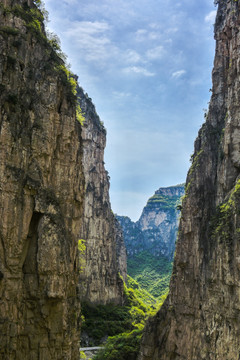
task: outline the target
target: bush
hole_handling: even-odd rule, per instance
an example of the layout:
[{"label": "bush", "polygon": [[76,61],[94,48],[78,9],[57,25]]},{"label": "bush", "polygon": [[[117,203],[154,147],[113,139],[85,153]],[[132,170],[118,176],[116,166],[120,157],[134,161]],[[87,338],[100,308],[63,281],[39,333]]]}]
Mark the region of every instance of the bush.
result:
[{"label": "bush", "polygon": [[128,258],[128,271],[131,277],[139,283],[141,287],[153,296],[157,301],[165,293],[169,286],[172,270],[172,262],[163,256],[154,256],[151,252],[146,250],[142,252]]},{"label": "bush", "polygon": [[19,34],[19,30],[11,27],[5,26],[1,26],[0,29],[0,34],[4,35],[4,34],[8,35],[17,36]]},{"label": "bush", "polygon": [[109,338],[104,348],[98,352],[98,354],[92,359],[95,360],[136,360],[139,352],[141,338],[142,334],[142,330],[134,330],[130,332],[126,332],[116,336]]}]

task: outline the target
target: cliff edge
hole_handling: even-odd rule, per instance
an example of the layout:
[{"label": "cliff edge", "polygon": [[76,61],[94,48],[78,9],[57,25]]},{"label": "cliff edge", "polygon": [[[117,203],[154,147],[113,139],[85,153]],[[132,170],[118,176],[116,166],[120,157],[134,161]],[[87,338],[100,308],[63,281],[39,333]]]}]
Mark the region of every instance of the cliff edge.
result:
[{"label": "cliff edge", "polygon": [[143,336],[139,360],[226,360],[239,359],[240,347],[239,325],[240,315],[239,285],[240,281],[240,217],[239,213],[240,203],[240,105],[239,96],[240,82],[239,50],[240,2],[233,0],[219,0],[215,28],[216,50],[212,80],[213,78],[212,94],[208,114],[195,142],[195,148],[192,165],[188,173],[186,187],[186,194],[184,198],[173,272],[170,285],[170,293],[163,306],[156,316],[148,321]]}]

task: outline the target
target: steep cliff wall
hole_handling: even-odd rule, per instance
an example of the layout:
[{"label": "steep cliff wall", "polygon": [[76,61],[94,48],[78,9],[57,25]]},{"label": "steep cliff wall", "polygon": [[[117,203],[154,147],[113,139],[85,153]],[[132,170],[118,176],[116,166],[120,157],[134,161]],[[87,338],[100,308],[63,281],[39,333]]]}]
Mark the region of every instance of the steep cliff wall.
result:
[{"label": "steep cliff wall", "polygon": [[134,224],[129,218],[118,216],[118,218],[124,230],[124,235],[128,253],[130,256],[138,253],[139,251],[148,250],[154,255],[162,255],[172,260],[175,248],[176,233],[178,228],[178,222],[179,212],[176,205],[180,202],[180,198],[184,195],[184,185],[178,185],[159,189],[158,189],[152,197],[148,201],[142,212],[139,220]]},{"label": "steep cliff wall", "polygon": [[179,359],[192,360],[215,359],[222,360],[239,359],[240,347],[240,298],[239,294],[240,274],[240,252],[239,241],[240,217],[239,213],[240,203],[240,103],[239,97],[240,61],[239,50],[240,2],[233,0],[219,0],[215,27],[216,53],[214,62],[212,96],[206,121],[200,131],[195,143],[195,151],[192,165],[187,176],[186,195],[183,205],[179,234],[169,296],[159,313],[147,323],[144,333],[139,360],[169,360]]},{"label": "steep cliff wall", "polygon": [[42,16],[32,2],[3,0],[0,5],[0,199],[0,358],[8,360],[17,359],[79,359],[79,331],[77,322],[79,314],[79,302],[77,296],[78,270],[77,245],[80,230],[79,223],[81,219],[84,187],[81,160],[81,146],[80,125],[76,120],[76,108],[72,91],[66,75],[62,70],[63,62],[56,54],[46,39],[42,23]]},{"label": "steep cliff wall", "polygon": [[177,210],[177,206],[180,202],[181,197],[184,195],[184,185],[178,185],[165,188],[158,189],[152,197],[148,201],[142,212],[140,219],[136,222],[132,222],[131,219],[125,216],[117,216],[123,230],[128,257],[128,274],[140,283],[142,287],[157,298],[165,294],[168,288],[172,270],[172,263],[179,221],[179,210]]},{"label": "steep cliff wall", "polygon": [[[42,15],[33,0],[0,0],[0,215],[0,358],[4,360],[41,359],[79,359],[79,342],[80,330],[78,324],[80,308],[79,295],[79,271],[85,267],[82,253],[79,262],[78,239],[90,240],[90,247],[87,245],[87,264],[86,268],[89,273],[88,296],[103,302],[110,301],[121,302],[122,290],[122,282],[118,276],[119,270],[125,277],[126,265],[124,258],[124,244],[114,217],[111,213],[108,196],[108,179],[102,163],[105,140],[105,131],[100,123],[95,121],[96,114],[90,100],[80,91],[78,95],[86,113],[86,122],[83,129],[76,115],[76,83],[64,65],[58,45],[54,39],[47,39],[44,28]],[[100,234],[102,240],[91,250],[91,238],[95,242],[94,233]],[[122,260],[118,256],[119,252],[123,255]],[[98,171],[93,170],[94,165]]]},{"label": "steep cliff wall", "polygon": [[104,166],[104,150],[106,143],[106,131],[98,116],[90,98],[79,88],[78,91],[78,96],[83,113],[85,118],[82,130],[83,146],[83,165],[85,177],[85,193],[83,221],[82,223],[81,236],[85,241],[86,248],[85,259],[85,266],[82,270],[81,275],[81,298],[92,303],[99,303],[103,304],[111,302],[121,304],[123,300],[123,283],[119,274],[126,280],[126,273],[127,269],[126,260],[126,251],[122,233],[118,223],[111,209],[109,197],[109,177]]}]

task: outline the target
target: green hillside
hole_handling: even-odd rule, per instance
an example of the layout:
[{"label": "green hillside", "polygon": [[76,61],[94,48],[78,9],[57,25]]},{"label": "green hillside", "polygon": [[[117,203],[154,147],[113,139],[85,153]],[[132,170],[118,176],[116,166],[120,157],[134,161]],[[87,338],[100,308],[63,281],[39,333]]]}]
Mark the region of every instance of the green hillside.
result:
[{"label": "green hillside", "polygon": [[135,256],[128,258],[128,274],[139,283],[140,286],[154,297],[157,299],[159,299],[165,294],[168,289],[169,284],[172,271],[172,262],[165,257],[161,256],[153,256],[149,251],[143,251]]}]

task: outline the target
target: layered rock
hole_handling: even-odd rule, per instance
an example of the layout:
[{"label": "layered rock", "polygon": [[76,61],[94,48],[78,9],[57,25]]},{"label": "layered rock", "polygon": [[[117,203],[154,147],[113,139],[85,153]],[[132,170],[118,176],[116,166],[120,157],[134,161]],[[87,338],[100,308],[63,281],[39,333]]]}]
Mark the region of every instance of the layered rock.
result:
[{"label": "layered rock", "polygon": [[144,334],[139,359],[143,360],[193,360],[238,359],[240,351],[240,335],[239,331],[240,309],[239,287],[240,281],[240,255],[239,240],[240,218],[239,214],[240,202],[240,168],[239,164],[240,154],[239,146],[240,140],[239,115],[240,109],[239,92],[240,86],[239,47],[240,5],[238,1],[226,0],[219,0],[215,27],[216,53],[214,62],[212,96],[206,121],[199,133],[195,143],[193,162],[187,177],[186,194],[183,204],[179,234],[169,296],[158,314],[147,323]]},{"label": "layered rock", "polygon": [[7,360],[18,359],[79,359],[79,337],[78,320],[80,307],[77,295],[78,269],[77,241],[80,233],[79,223],[82,217],[84,192],[80,125],[76,120],[76,105],[67,79],[59,69],[63,66],[63,62],[56,54],[46,39],[42,23],[42,16],[32,1],[6,1],[0,3],[0,88],[0,212],[0,270],[1,274],[0,287],[0,357]]},{"label": "layered rock", "polygon": [[180,207],[181,198],[184,193],[184,185],[178,185],[165,188],[160,188],[155,193],[148,201],[142,212],[140,219],[136,222],[132,222],[131,219],[125,216],[117,216],[118,219],[123,229],[124,237],[128,255],[128,274],[132,277],[137,280],[140,285],[154,296],[158,298],[165,294],[168,288],[172,269],[172,261],[174,252],[179,220],[179,216],[178,203]]},{"label": "layered rock", "polygon": [[85,191],[84,212],[81,233],[82,240],[85,240],[86,249],[85,258],[85,267],[81,273],[81,298],[92,303],[99,303],[104,304],[112,302],[117,304],[121,304],[123,300],[123,282],[121,276],[126,280],[126,251],[122,233],[118,223],[111,209],[109,197],[109,177],[104,165],[104,150],[106,143],[106,131],[100,119],[90,98],[79,87],[78,94],[81,108],[85,118],[82,130],[83,146],[83,165],[85,176]]},{"label": "layered rock", "polygon": [[184,194],[184,185],[178,185],[165,188],[158,189],[152,197],[148,201],[142,212],[140,219],[136,222],[132,222],[130,218],[122,216],[117,217],[123,229],[125,242],[128,254],[131,257],[143,251],[148,250],[153,256],[164,256],[170,260],[172,260],[175,248],[176,235],[177,233],[179,218],[179,212],[177,206],[181,198]]},{"label": "layered rock", "polygon": [[[0,358],[4,360],[41,359],[79,359],[79,341],[80,331],[78,322],[80,310],[79,293],[79,272],[83,267],[82,256],[79,263],[79,239],[83,238],[83,222],[87,224],[89,212],[91,219],[89,234],[84,233],[84,239],[98,231],[105,238],[95,246],[97,254],[88,270],[94,274],[102,267],[101,273],[96,275],[99,286],[94,288],[98,293],[97,298],[103,301],[112,301],[121,302],[122,280],[117,276],[120,269],[124,275],[124,262],[118,261],[117,251],[124,253],[124,245],[115,224],[115,219],[106,208],[105,202],[109,203],[106,176],[98,149],[103,150],[104,146],[100,134],[103,130],[99,124],[100,133],[94,133],[95,127],[88,118],[92,116],[92,106],[84,95],[79,94],[81,102],[86,101],[85,111],[87,120],[82,131],[82,126],[76,118],[76,107],[75,82],[61,60],[56,41],[47,39],[45,34],[42,15],[32,0],[0,0],[0,215]],[[89,166],[93,163],[100,171],[100,178],[95,176],[94,170],[88,174]],[[98,210],[110,218],[101,222],[98,218]],[[88,246],[88,261],[93,255]],[[95,260],[99,263],[97,268],[93,265]],[[100,195],[104,200],[99,206]],[[87,189],[87,197],[83,199]],[[91,216],[95,216],[94,222]]]}]

